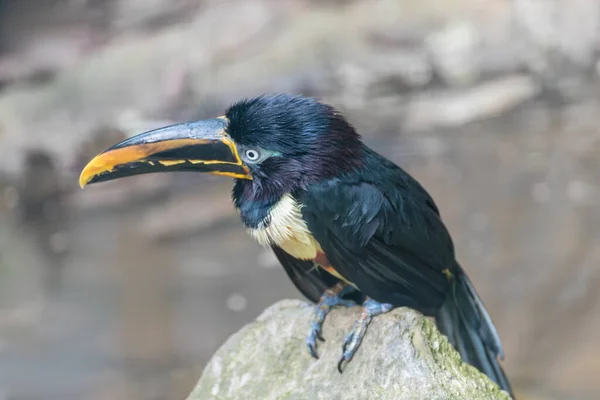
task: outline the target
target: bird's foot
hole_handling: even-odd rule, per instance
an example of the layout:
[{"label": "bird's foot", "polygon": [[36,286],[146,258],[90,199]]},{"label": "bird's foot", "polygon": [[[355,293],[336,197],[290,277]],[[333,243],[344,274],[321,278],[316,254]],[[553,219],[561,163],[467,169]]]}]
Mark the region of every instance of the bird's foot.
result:
[{"label": "bird's foot", "polygon": [[338,363],[338,369],[341,374],[342,372],[342,365],[350,361],[358,349],[366,333],[367,328],[373,317],[390,311],[394,307],[390,304],[384,303],[380,303],[368,297],[363,304],[363,309],[359,318],[354,324],[352,329],[345,339],[343,346],[343,353]]},{"label": "bird's foot", "polygon": [[338,283],[333,287],[325,291],[315,309],[315,313],[312,320],[306,342],[307,347],[309,352],[313,357],[318,359],[317,348],[317,340],[325,341],[321,333],[323,321],[333,306],[340,305],[347,307],[351,307],[356,305],[355,301],[342,299],[344,295],[355,290],[353,287],[345,284]]}]

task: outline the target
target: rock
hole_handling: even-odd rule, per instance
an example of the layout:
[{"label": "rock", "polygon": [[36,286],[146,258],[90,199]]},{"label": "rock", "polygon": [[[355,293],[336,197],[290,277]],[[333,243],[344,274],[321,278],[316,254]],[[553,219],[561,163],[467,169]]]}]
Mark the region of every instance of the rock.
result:
[{"label": "rock", "polygon": [[268,308],[253,322],[229,338],[208,363],[198,383],[187,400],[230,399],[395,399],[509,399],[508,395],[475,369],[463,363],[458,354],[443,335],[439,333],[432,322],[413,310],[401,308],[373,320],[363,344],[352,361],[346,367],[343,374],[338,373],[336,367],[343,339],[359,314],[359,309],[336,309],[326,319],[323,334],[327,340],[319,346],[320,360],[314,360],[306,351],[304,341],[312,315],[312,306],[297,300],[284,300]]},{"label": "rock", "polygon": [[600,41],[600,20],[598,16],[600,12],[600,3],[586,0],[559,0],[550,2],[537,0],[515,0],[513,4],[515,22],[521,39],[529,45],[530,53],[527,57],[536,64],[542,63],[541,68],[545,69],[553,60],[546,57],[554,52],[580,67],[586,68],[593,64],[593,58]]},{"label": "rock", "polygon": [[117,0],[113,6],[113,19],[111,23],[117,31],[130,30],[152,27],[159,27],[175,21],[180,20],[187,14],[193,12],[197,2],[193,2],[188,0]]},{"label": "rock", "polygon": [[428,37],[426,41],[426,46],[430,54],[437,73],[445,82],[451,86],[464,86],[472,83],[476,81],[480,74],[478,62],[478,47],[480,38],[479,33],[473,25],[465,22],[456,22],[447,26],[443,29],[435,32]]},{"label": "rock", "polygon": [[337,85],[340,92],[339,97],[344,98],[355,98],[364,99],[379,95],[392,94],[411,89],[416,89],[426,86],[431,82],[433,75],[432,69],[426,52],[416,49],[397,49],[393,52],[374,52],[369,58],[341,64],[336,68],[335,75]]},{"label": "rock", "polygon": [[526,75],[512,75],[485,82],[468,90],[437,92],[426,94],[420,94],[410,101],[406,114],[405,129],[430,129],[435,127],[452,126],[457,126],[471,122],[500,115],[535,97],[540,91],[539,85],[534,79]]}]

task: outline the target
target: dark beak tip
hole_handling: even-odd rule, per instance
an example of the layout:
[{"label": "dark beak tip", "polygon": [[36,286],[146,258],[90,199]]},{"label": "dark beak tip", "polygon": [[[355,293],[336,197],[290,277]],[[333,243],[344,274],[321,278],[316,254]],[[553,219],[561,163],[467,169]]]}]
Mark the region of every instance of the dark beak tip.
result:
[{"label": "dark beak tip", "polygon": [[186,171],[205,172],[245,179],[252,179],[248,170],[243,164],[237,152],[235,144],[225,132],[226,120],[219,118],[210,120],[177,124],[157,129],[134,136],[114,145],[98,155],[88,163],[81,173],[79,181],[81,187],[91,184],[129,176],[157,172]]}]

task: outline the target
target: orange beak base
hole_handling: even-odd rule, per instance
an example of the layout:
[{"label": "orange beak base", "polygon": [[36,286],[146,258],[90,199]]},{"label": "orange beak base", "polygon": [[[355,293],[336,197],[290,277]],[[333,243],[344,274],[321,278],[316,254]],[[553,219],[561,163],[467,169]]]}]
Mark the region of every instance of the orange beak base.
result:
[{"label": "orange beak base", "polygon": [[227,120],[223,118],[217,118],[203,121],[185,123],[168,126],[134,136],[110,148],[93,158],[81,172],[79,183],[82,188],[89,184],[112,180],[129,176],[159,172],[188,171],[205,172],[242,179],[252,179],[246,166],[242,163],[235,144],[225,131]]}]

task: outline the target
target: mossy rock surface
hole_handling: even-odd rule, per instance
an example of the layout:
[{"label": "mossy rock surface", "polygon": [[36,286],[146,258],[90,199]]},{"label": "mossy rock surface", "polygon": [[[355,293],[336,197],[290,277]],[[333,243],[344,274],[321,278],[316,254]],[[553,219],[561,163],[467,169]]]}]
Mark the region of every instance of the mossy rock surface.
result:
[{"label": "mossy rock surface", "polygon": [[508,395],[475,369],[463,363],[458,354],[443,335],[438,332],[433,322],[413,310],[401,308],[374,319],[357,354],[340,375],[336,367],[343,339],[360,312],[358,308],[351,309],[337,308],[329,314],[324,325],[323,333],[326,340],[319,348],[320,360],[315,360],[307,353],[304,342],[312,314],[312,305],[296,300],[284,300],[266,309],[261,316],[228,339],[212,358],[188,400],[253,399],[320,400],[431,399],[509,399]]}]

